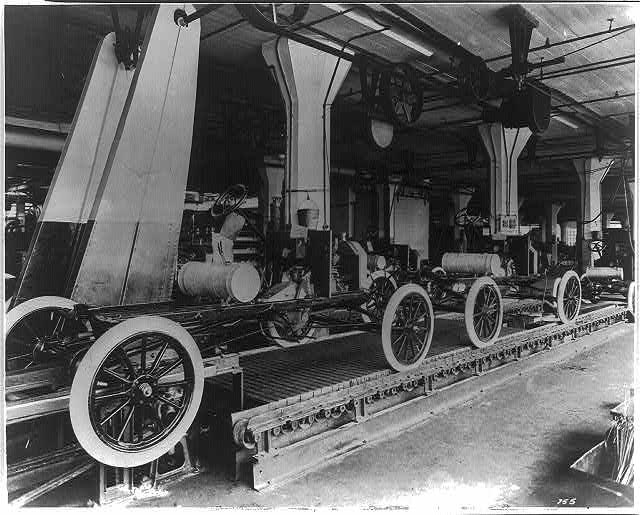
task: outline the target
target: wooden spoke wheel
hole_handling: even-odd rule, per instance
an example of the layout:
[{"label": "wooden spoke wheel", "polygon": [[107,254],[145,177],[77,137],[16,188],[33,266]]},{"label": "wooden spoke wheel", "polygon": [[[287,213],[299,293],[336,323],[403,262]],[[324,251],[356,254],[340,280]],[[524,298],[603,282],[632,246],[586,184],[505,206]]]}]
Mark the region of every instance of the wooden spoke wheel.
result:
[{"label": "wooden spoke wheel", "polygon": [[362,320],[367,323],[371,321],[371,316],[378,321],[382,320],[386,306],[390,298],[397,289],[397,284],[393,276],[383,270],[378,270],[371,274],[372,283],[369,289],[370,296],[368,301],[360,307],[369,314],[362,313]]},{"label": "wooden spoke wheel", "polygon": [[284,28],[290,28],[301,22],[307,14],[309,8],[309,4],[270,3],[256,4],[236,4],[236,8],[245,19],[252,25],[260,30],[271,32]]},{"label": "wooden spoke wheel", "polygon": [[78,334],[86,331],[85,327],[79,322],[67,316],[74,308],[76,303],[67,298],[52,296],[45,296],[31,299],[20,304],[9,311],[6,316],[5,323],[5,357],[6,371],[13,371],[26,369],[39,362],[44,362],[54,360],[76,343]]},{"label": "wooden spoke wheel", "polygon": [[98,461],[111,466],[132,467],[149,463],[172,449],[187,432],[198,411],[203,391],[204,381],[203,365],[198,347],[187,331],[177,323],[161,317],[140,316],[121,323],[108,330],[93,344],[82,359],[75,374],[71,390],[69,410],[74,433],[85,451]]},{"label": "wooden spoke wheel", "polygon": [[247,190],[245,186],[241,184],[237,184],[230,187],[217,197],[211,208],[211,214],[215,217],[221,217],[229,214],[239,208],[246,199],[247,195]]},{"label": "wooden spoke wheel", "polygon": [[467,333],[474,346],[480,348],[490,345],[496,341],[501,331],[503,318],[503,304],[501,295],[498,287],[494,280],[489,277],[482,277],[474,282],[469,290],[465,303],[464,321]]},{"label": "wooden spoke wheel", "polygon": [[562,277],[558,286],[557,295],[557,314],[562,323],[566,324],[572,322],[578,316],[580,309],[582,297],[582,288],[579,276],[575,271],[569,270]]},{"label": "wooden spoke wheel", "polygon": [[[267,338],[284,347],[294,344],[305,344],[313,340],[316,328],[312,326],[310,317],[311,313],[309,308],[301,308],[286,312],[277,312],[272,320],[264,322],[260,322],[261,331]],[[296,293],[296,298],[299,299],[305,298],[307,294],[304,288],[299,287]]]},{"label": "wooden spoke wheel", "polygon": [[315,333],[315,328],[311,326],[310,313],[310,309],[306,308],[278,314],[272,321],[266,322],[266,332],[269,338],[273,339],[275,343],[280,344],[284,346],[288,343],[304,344],[308,343],[312,340]]},{"label": "wooden spoke wheel", "polygon": [[407,284],[399,288],[390,298],[384,313],[382,325],[382,346],[385,357],[390,366],[397,371],[405,371],[418,367],[429,351],[434,329],[434,315],[430,299],[423,288],[415,284]]},{"label": "wooden spoke wheel", "polygon": [[390,73],[384,73],[381,82],[381,90],[387,112],[390,118],[400,125],[405,126],[414,124],[419,118],[422,112],[423,104],[423,90],[417,78],[415,73],[411,67],[403,63],[395,66]]},{"label": "wooden spoke wheel", "polygon": [[635,318],[636,294],[636,284],[633,280],[629,285],[627,295],[627,306],[629,313],[633,321]]}]

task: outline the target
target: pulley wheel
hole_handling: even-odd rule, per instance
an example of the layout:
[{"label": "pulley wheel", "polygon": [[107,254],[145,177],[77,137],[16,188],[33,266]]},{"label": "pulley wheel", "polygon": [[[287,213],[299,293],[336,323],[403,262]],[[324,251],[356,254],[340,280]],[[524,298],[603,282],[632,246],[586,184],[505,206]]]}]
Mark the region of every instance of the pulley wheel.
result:
[{"label": "pulley wheel", "polygon": [[406,284],[398,289],[390,298],[383,316],[381,340],[384,354],[388,363],[394,370],[402,372],[418,367],[428,353],[432,341],[434,326],[434,315],[431,302],[426,292],[421,286],[414,284]]},{"label": "pulley wheel", "polygon": [[90,348],[80,362],[72,384],[69,409],[72,426],[76,437],[85,451],[98,461],[111,466],[133,467],[149,463],[172,449],[188,431],[199,409],[204,383],[203,365],[198,347],[187,331],[177,323],[161,317],[141,316],[123,322],[106,331]]},{"label": "pulley wheel", "polygon": [[406,126],[414,124],[421,116],[423,105],[423,89],[418,80],[415,73],[412,68],[404,63],[395,66],[390,73],[384,72],[381,82],[381,90],[385,108],[389,117],[401,126]]},{"label": "pulley wheel", "polygon": [[491,345],[498,339],[502,327],[503,315],[503,307],[502,298],[498,287],[494,280],[489,277],[481,277],[473,283],[468,293],[465,303],[464,321],[467,333],[473,345],[478,348],[482,348]]},{"label": "pulley wheel", "polygon": [[579,276],[572,270],[568,270],[562,277],[558,286],[557,295],[557,314],[561,322],[567,324],[573,321],[578,316],[580,309],[582,297],[582,288]]}]

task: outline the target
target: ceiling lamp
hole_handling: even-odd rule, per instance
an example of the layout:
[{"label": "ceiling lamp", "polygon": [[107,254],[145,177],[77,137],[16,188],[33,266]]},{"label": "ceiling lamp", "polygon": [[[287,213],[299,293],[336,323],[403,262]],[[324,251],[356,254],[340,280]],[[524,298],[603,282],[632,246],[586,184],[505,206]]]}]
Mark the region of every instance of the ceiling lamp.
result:
[{"label": "ceiling lamp", "polygon": [[396,29],[388,29],[383,31],[384,26],[376,22],[367,15],[355,10],[348,10],[349,8],[341,4],[322,3],[323,6],[336,12],[341,12],[342,15],[375,31],[380,30],[382,34],[428,57],[432,56],[434,52],[420,43],[413,37],[401,33]]},{"label": "ceiling lamp", "polygon": [[573,122],[567,118],[561,115],[556,115],[552,116],[552,118],[561,123],[575,130],[579,128],[578,125]]}]

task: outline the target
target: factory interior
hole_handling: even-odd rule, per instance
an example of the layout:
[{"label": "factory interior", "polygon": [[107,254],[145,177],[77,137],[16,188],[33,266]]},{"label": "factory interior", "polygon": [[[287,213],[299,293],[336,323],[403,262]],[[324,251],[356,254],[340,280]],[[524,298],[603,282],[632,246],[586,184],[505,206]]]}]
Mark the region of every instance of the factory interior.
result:
[{"label": "factory interior", "polygon": [[635,3],[135,4],[60,3],[4,5],[4,374],[3,500],[10,508],[74,506],[391,509],[452,512],[534,508],[610,508],[634,512],[634,404],[636,277],[636,26],[640,8]]}]

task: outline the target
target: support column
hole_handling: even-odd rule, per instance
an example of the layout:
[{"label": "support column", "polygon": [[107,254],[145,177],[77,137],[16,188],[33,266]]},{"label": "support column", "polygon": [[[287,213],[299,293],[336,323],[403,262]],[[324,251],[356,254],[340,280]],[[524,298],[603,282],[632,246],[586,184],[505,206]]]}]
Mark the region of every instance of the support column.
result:
[{"label": "support column", "polygon": [[262,180],[261,197],[260,202],[265,228],[269,222],[273,224],[273,228],[276,230],[280,229],[280,225],[279,214],[272,207],[279,206],[282,199],[283,191],[283,184],[285,172],[284,167],[274,164],[267,164],[266,162],[264,167],[259,169],[259,173]]},{"label": "support column", "polygon": [[560,224],[560,241],[565,244],[568,244],[568,231],[570,223],[569,221],[565,221],[561,223]]},{"label": "support column", "polygon": [[385,199],[388,195],[388,186],[385,184],[377,184],[376,187],[378,211],[378,237],[381,241],[389,237],[388,231],[389,219],[389,212],[386,200]]},{"label": "support column", "polygon": [[601,192],[601,183],[611,167],[612,159],[593,158],[579,159],[572,160],[579,179],[579,200],[580,210],[578,214],[576,244],[578,248],[578,267],[581,273],[588,267],[593,265],[594,260],[599,258],[598,254],[590,252],[589,245],[592,239],[602,239]]},{"label": "support column", "polygon": [[265,61],[273,71],[281,92],[285,105],[287,117],[287,156],[285,170],[285,208],[286,224],[297,223],[296,213],[299,205],[309,196],[320,209],[318,228],[330,228],[329,210],[330,134],[330,107],[350,67],[350,62],[286,38],[280,37],[263,44],[262,50]]},{"label": "support column", "polygon": [[553,203],[553,202],[545,205],[546,238],[546,241],[551,243],[551,264],[556,264],[558,261],[558,255],[557,236],[556,231],[558,214],[564,206],[564,203]]},{"label": "support column", "polygon": [[501,239],[507,235],[515,235],[519,233],[518,207],[518,187],[517,160],[531,134],[531,130],[527,127],[514,129],[506,128],[500,123],[487,123],[479,126],[479,131],[484,145],[490,159],[490,219],[491,233],[494,239]]}]

